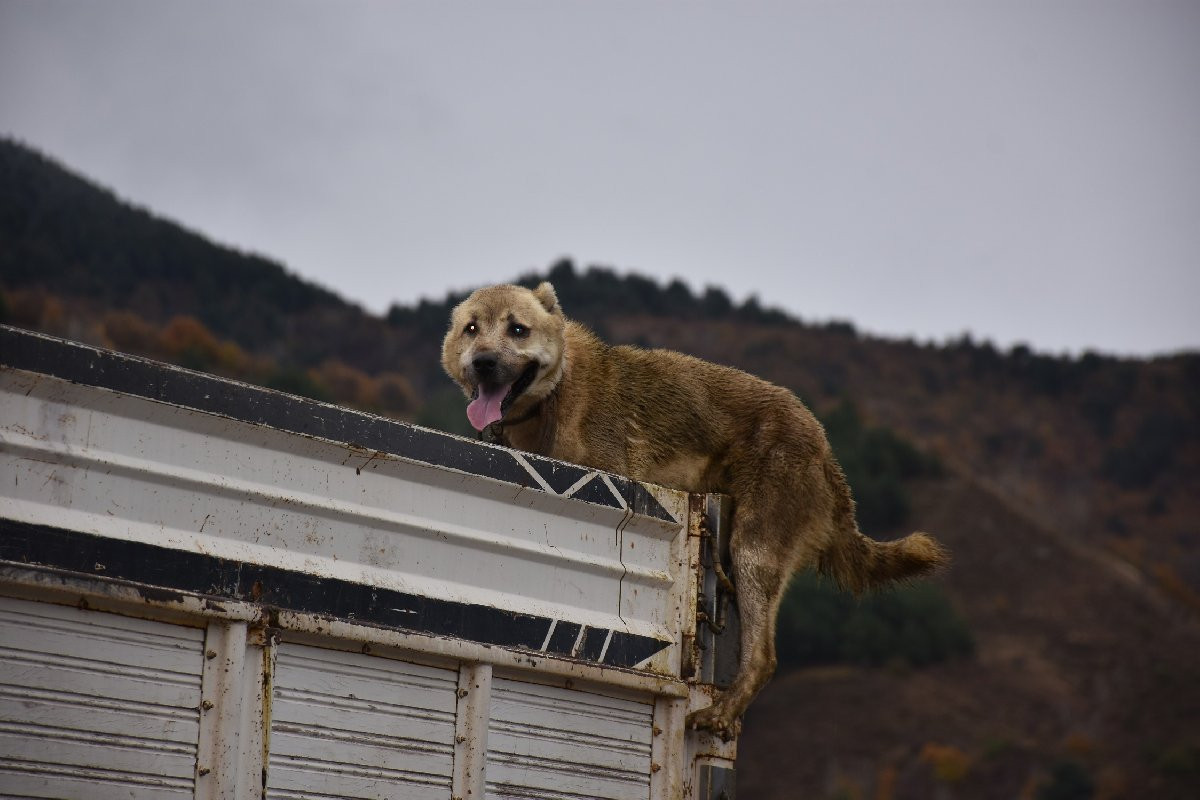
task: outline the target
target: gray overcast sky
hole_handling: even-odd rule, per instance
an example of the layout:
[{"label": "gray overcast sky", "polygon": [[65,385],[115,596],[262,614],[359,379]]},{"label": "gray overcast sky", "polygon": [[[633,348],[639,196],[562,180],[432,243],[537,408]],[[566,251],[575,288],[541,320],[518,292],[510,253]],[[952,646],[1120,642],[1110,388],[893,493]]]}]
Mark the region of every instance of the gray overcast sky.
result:
[{"label": "gray overcast sky", "polygon": [[1200,346],[1200,3],[1159,1],[663,3],[23,2],[0,0],[0,133],[15,136],[115,190],[121,196],[239,248],[260,252],[372,309],[508,278],[563,256],[702,286],[718,283],[739,300],[752,293],[811,320],[849,318],[867,331],[939,340],[968,331],[1006,345],[1022,340],[1051,352],[1088,348],[1140,355]]}]

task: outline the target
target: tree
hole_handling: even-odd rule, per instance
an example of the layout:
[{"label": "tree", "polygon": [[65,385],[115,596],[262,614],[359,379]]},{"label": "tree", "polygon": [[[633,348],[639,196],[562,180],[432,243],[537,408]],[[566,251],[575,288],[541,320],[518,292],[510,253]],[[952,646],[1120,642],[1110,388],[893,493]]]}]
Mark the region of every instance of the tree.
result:
[{"label": "tree", "polygon": [[804,572],[794,578],[783,600],[777,626],[777,649],[780,663],[791,667],[835,663],[849,663],[872,666],[896,663],[919,667],[970,654],[975,646],[964,618],[955,611],[949,600],[937,585],[926,581],[911,583],[871,592],[857,599],[828,580],[811,572]]},{"label": "tree", "polygon": [[728,295],[718,287],[710,285],[706,287],[701,300],[701,311],[708,318],[722,318],[728,316],[732,310],[733,305]]},{"label": "tree", "polygon": [[1072,761],[1060,761],[1053,766],[1049,780],[1040,786],[1036,796],[1037,800],[1090,800],[1094,795],[1094,782],[1083,767]]}]

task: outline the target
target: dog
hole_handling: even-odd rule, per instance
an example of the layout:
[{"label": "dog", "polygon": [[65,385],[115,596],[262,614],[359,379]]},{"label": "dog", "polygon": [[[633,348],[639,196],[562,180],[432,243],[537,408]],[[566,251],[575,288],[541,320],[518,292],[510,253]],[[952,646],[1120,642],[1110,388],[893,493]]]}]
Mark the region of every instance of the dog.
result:
[{"label": "dog", "polygon": [[930,572],[948,562],[945,550],[928,535],[918,532],[893,542],[877,542],[859,533],[850,489],[818,421],[792,392],[741,371],[672,351],[606,345],[583,326],[565,318],[552,284],[543,281],[535,290],[507,284],[478,289],[453,310],[442,350],[442,366],[470,398],[466,416],[477,431],[497,434],[501,443],[522,450],[690,492],[721,492],[733,497],[730,547],[734,587],[741,623],[741,654],[737,677],[710,707],[691,713],[687,724],[727,738],[737,735],[742,714],[776,669],[774,633],[781,599],[793,573],[811,566],[853,592]]}]

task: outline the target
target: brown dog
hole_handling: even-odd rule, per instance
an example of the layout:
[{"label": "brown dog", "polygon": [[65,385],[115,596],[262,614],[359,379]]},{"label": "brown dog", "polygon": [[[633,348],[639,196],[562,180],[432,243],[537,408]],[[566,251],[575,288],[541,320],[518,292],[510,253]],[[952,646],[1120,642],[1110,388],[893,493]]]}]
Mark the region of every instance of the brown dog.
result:
[{"label": "brown dog", "polygon": [[476,291],[454,310],[443,348],[443,366],[471,398],[466,414],[479,431],[501,421],[504,443],[519,449],[691,492],[724,492],[734,499],[731,556],[742,631],[741,663],[734,683],[711,707],[694,713],[688,722],[727,737],[736,733],[739,718],[776,667],[774,633],[779,603],[793,573],[812,566],[854,592],[889,581],[919,575],[946,563],[944,551],[927,534],[915,533],[895,542],[877,543],[858,532],[850,491],[818,421],[791,392],[745,373],[672,351],[607,346],[581,325],[566,320],[550,283],[543,283],[534,290],[505,284]]}]

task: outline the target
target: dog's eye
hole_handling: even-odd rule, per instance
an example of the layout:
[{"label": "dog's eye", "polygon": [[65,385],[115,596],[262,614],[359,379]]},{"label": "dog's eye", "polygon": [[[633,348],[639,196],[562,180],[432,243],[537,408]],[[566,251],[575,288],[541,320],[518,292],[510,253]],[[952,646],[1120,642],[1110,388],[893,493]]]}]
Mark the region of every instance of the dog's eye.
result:
[{"label": "dog's eye", "polygon": [[525,326],[519,323],[514,322],[509,325],[508,330],[509,334],[518,338],[522,338],[528,335],[529,329]]},{"label": "dog's eye", "polygon": [[476,323],[473,321],[468,323],[464,330],[465,333],[473,336],[477,334],[479,329]]}]

